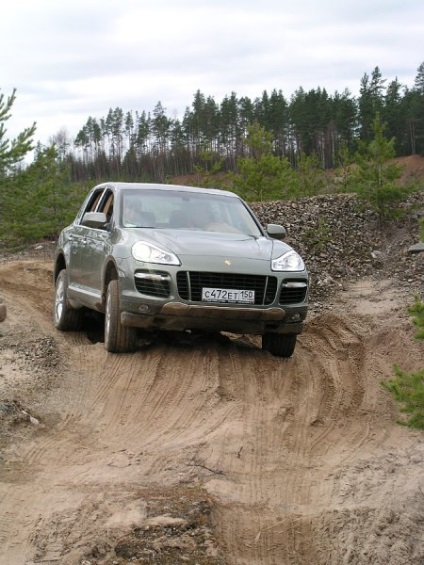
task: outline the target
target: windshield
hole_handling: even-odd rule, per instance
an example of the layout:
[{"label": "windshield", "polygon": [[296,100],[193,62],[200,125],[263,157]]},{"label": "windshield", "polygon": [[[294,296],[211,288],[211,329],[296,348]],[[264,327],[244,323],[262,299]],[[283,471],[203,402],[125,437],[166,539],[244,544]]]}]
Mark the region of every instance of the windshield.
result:
[{"label": "windshield", "polygon": [[240,199],[218,194],[197,193],[172,190],[133,190],[127,191],[123,190],[121,220],[123,227],[144,227],[180,230],[197,230],[213,232],[246,234],[257,237],[263,234],[248,209]]}]

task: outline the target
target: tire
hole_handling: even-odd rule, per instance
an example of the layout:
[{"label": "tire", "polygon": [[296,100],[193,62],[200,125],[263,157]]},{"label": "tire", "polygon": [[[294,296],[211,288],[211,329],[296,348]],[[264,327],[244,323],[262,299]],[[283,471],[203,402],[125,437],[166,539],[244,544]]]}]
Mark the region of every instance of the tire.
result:
[{"label": "tire", "polygon": [[54,326],[61,331],[79,331],[82,327],[82,319],[83,313],[81,309],[73,309],[70,305],[67,298],[68,284],[68,277],[66,269],[64,269],[59,272],[55,285],[54,307],[53,318]]},{"label": "tire", "polygon": [[296,344],[297,336],[296,334],[282,334],[271,333],[263,335],[262,340],[262,348],[268,351],[275,356],[288,358],[291,357],[294,352]]},{"label": "tire", "polygon": [[131,327],[123,326],[120,321],[119,290],[119,285],[117,280],[111,280],[107,289],[105,313],[105,320],[104,343],[106,350],[113,353],[124,353],[133,352],[136,347],[136,339],[137,333],[135,328]]}]

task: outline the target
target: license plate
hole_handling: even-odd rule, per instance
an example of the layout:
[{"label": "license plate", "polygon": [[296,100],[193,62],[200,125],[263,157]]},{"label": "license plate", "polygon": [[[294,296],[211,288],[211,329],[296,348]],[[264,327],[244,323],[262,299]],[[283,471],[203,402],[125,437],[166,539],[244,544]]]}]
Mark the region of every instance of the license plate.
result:
[{"label": "license plate", "polygon": [[204,287],[202,290],[202,301],[210,302],[229,303],[240,303],[253,304],[255,299],[255,291],[251,290],[223,289],[217,288],[213,288]]}]

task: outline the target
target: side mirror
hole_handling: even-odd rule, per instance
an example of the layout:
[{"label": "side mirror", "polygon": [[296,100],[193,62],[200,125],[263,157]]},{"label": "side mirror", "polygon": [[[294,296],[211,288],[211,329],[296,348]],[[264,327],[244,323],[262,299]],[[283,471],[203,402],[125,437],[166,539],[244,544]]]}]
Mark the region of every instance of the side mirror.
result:
[{"label": "side mirror", "polygon": [[95,228],[103,228],[107,222],[107,217],[105,213],[99,212],[88,212],[84,214],[81,224],[85,226]]},{"label": "side mirror", "polygon": [[285,238],[287,234],[286,230],[283,226],[276,224],[267,224],[266,229],[267,234],[271,237],[276,239],[280,239],[281,240]]}]

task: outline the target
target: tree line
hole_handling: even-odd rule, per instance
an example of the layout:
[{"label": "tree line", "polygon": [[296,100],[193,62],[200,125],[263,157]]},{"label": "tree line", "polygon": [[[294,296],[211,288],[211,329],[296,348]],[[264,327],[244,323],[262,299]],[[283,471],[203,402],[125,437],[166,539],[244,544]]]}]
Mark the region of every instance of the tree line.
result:
[{"label": "tree line", "polygon": [[[8,139],[6,127],[15,99],[15,92],[6,98],[0,91],[0,245],[55,237],[62,227],[72,221],[88,190],[95,183],[109,179],[126,181],[173,182],[178,175],[187,174],[183,183],[234,190],[247,201],[284,200],[332,192],[354,192],[377,212],[383,223],[398,213],[399,204],[408,192],[422,189],[418,185],[405,186],[399,181],[403,173],[392,157],[420,151],[424,155],[424,62],[411,89],[404,88],[398,107],[389,103],[394,87],[390,84],[383,95],[384,81],[378,68],[363,77],[361,95],[357,101],[349,95],[328,97],[324,90],[297,91],[288,104],[277,91],[253,102],[231,95],[218,107],[212,99],[196,93],[192,109],[187,109],[183,122],[169,119],[159,103],[153,116],[142,115],[134,122],[130,113],[125,117],[121,110],[110,111],[104,122],[90,118],[71,146],[64,132],[59,132],[46,147],[34,143],[36,125],[27,128],[14,139]],[[23,167],[22,158],[34,150],[34,162]],[[319,104],[323,100],[334,113],[332,121]],[[393,129],[397,124],[403,135],[393,136]],[[337,167],[337,173],[326,174],[329,167]],[[398,108],[399,112],[388,112],[389,107]]]},{"label": "tree line", "polygon": [[272,135],[272,149],[275,156],[286,159],[296,168],[301,158],[315,156],[323,169],[329,169],[339,165],[341,152],[355,153],[361,143],[370,141],[373,135],[373,121],[378,113],[385,126],[385,136],[393,138],[396,156],[424,154],[424,61],[418,68],[413,87],[402,85],[397,78],[387,83],[378,66],[369,74],[365,73],[360,82],[359,96],[355,97],[347,90],[329,95],[325,88],[318,88],[307,91],[301,87],[287,100],[281,91],[263,92],[260,98],[239,97],[233,92],[219,103],[199,91],[195,93],[191,107],[187,107],[182,119],[170,118],[159,101],[152,113],[126,111],[120,108],[110,109],[104,118],[89,117],[71,144],[64,132],[59,132],[52,139],[62,156],[70,165],[72,178],[76,181],[109,178],[163,182],[169,177],[191,174],[200,166],[205,170],[235,171],[239,159],[251,156],[246,141],[248,126],[256,123]]}]

